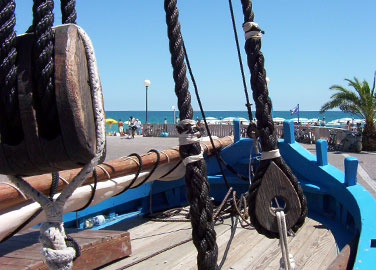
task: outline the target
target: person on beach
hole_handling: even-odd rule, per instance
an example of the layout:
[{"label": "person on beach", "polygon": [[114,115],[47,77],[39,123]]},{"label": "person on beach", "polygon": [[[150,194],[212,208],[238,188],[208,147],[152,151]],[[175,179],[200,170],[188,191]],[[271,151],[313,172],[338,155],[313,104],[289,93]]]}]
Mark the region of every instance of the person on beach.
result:
[{"label": "person on beach", "polygon": [[166,132],[167,132],[167,118],[164,118],[163,127],[163,131]]},{"label": "person on beach", "polygon": [[119,119],[118,124],[118,131],[121,137],[122,136],[124,135],[124,124],[121,119]]},{"label": "person on beach", "polygon": [[129,131],[128,138],[132,138],[134,139],[135,132],[136,128],[135,123],[135,118],[132,117],[134,116],[130,116],[128,122]]},{"label": "person on beach", "polygon": [[141,134],[141,127],[142,125],[140,120],[138,119],[137,118],[135,122],[136,130],[136,134],[139,135]]},{"label": "person on beach", "polygon": [[325,117],[323,117],[321,124],[321,126],[325,126],[326,125],[325,121]]},{"label": "person on beach", "polygon": [[347,126],[348,130],[352,130],[350,121],[347,121]]}]

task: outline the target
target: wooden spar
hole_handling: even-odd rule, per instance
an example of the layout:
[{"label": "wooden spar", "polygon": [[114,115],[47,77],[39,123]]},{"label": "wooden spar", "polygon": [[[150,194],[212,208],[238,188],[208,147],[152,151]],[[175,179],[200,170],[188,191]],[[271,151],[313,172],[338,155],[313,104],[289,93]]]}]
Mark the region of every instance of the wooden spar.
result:
[{"label": "wooden spar", "polygon": [[[96,167],[97,177],[98,181],[105,181],[109,179],[107,172],[111,178],[115,178],[136,173],[138,169],[137,163],[132,159],[122,158],[113,160],[102,163],[101,165],[106,171],[99,167]],[[0,183],[0,211],[24,202],[24,198],[17,190],[10,186],[2,183]],[[44,174],[42,175],[24,178],[30,185],[44,194],[48,196],[52,180],[50,174]],[[178,161],[180,160],[178,149],[178,147],[175,147],[162,151],[166,154],[160,153],[160,165]],[[155,165],[157,159],[156,154],[151,152],[143,155],[141,155],[142,159],[142,171],[150,169]],[[81,169],[71,169],[71,170],[60,171],[60,176],[70,183],[80,170]],[[230,145],[233,141],[233,137],[222,137],[224,138],[214,139],[214,144],[217,149]],[[209,141],[201,142],[201,143],[205,153],[211,155],[212,146]],[[94,179],[91,175],[82,185],[87,185],[94,182]],[[56,192],[60,192],[66,184],[62,181],[60,181]]]}]

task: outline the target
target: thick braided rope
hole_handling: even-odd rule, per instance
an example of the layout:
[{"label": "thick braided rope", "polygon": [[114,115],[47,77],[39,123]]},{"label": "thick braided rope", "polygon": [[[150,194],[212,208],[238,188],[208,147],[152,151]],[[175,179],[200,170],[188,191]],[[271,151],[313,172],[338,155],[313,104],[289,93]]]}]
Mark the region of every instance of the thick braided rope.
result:
[{"label": "thick braided rope", "polygon": [[16,59],[17,55],[15,44],[16,35],[14,29],[16,20],[15,17],[15,0],[0,1],[0,47],[1,45],[0,54],[0,123],[1,141],[11,145],[15,145],[22,141],[24,136],[22,128],[18,106],[18,94],[16,85],[17,75]]},{"label": "thick braided rope", "polygon": [[[277,138],[271,114],[272,105],[268,93],[266,78],[266,72],[264,68],[264,57],[261,51],[261,38],[248,38],[245,44],[245,50],[247,54],[248,63],[251,73],[251,84],[253,92],[253,96],[256,106],[257,129],[261,138],[261,146],[263,152],[277,149]],[[258,232],[270,238],[278,238],[278,233],[270,231],[261,226],[255,214],[255,203],[258,189],[262,181],[262,179],[271,161],[274,161],[277,166],[281,169],[288,178],[298,195],[301,205],[301,211],[299,219],[291,229],[296,232],[303,224],[307,213],[306,201],[301,188],[298,183],[297,179],[281,157],[271,159],[261,160],[253,181],[249,189],[249,213],[252,223]],[[252,3],[248,0],[241,0],[245,22],[253,22],[254,18],[254,14],[252,10]],[[253,30],[260,31],[259,29],[251,29]]]},{"label": "thick braided rope", "polygon": [[77,15],[75,10],[76,0],[61,0],[61,7],[62,19],[62,23],[65,24],[69,23],[76,24]]},{"label": "thick braided rope", "polygon": [[36,111],[38,112],[37,118],[41,120],[38,123],[41,137],[48,139],[52,139],[60,134],[60,124],[59,124],[55,98],[54,83],[54,35],[52,29],[54,20],[54,16],[52,12],[54,7],[54,2],[51,0],[34,0],[33,11],[33,29],[34,33],[33,52],[34,71],[33,75],[36,106],[40,109]]},{"label": "thick braided rope", "polygon": [[[214,229],[213,216],[213,208],[209,198],[209,186],[206,174],[206,164],[204,160],[199,160],[186,165],[185,181],[187,189],[187,198],[190,205],[190,209],[192,228],[192,234],[193,242],[198,251],[197,260],[198,270],[214,270],[217,266],[218,248],[216,242],[216,234]],[[164,5],[166,13],[166,21],[168,28],[169,46],[171,54],[171,61],[173,68],[173,75],[175,83],[175,92],[178,98],[179,115],[181,120],[192,119],[193,114],[193,110],[190,103],[191,99],[188,89],[188,81],[186,77],[186,67],[184,61],[184,55],[183,42],[180,30],[180,24],[178,20],[178,10],[176,4],[177,0],[165,0]],[[201,148],[199,142],[183,145],[179,146],[179,152],[182,159],[200,154]],[[190,124],[183,127],[178,127],[178,133],[187,132],[193,134],[196,132]]]}]

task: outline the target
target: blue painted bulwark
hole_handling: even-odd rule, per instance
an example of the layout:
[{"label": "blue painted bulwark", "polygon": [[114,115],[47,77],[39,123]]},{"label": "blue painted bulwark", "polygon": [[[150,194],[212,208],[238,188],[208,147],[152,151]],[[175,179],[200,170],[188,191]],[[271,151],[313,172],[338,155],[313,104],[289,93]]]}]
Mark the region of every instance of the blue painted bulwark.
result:
[{"label": "blue painted bulwark", "polygon": [[323,166],[328,165],[327,152],[328,144],[326,140],[320,139],[316,141],[316,154],[317,162],[318,166]]},{"label": "blue painted bulwark", "polygon": [[294,126],[294,122],[290,120],[285,120],[283,123],[284,135],[284,139],[286,143],[295,143]]},{"label": "blue painted bulwark", "polygon": [[233,128],[234,138],[234,142],[236,142],[240,140],[240,123],[239,119],[234,119],[233,122]]},{"label": "blue painted bulwark", "polygon": [[346,186],[352,186],[356,184],[357,182],[357,174],[358,160],[354,157],[346,157],[344,161],[345,169],[345,182]]}]

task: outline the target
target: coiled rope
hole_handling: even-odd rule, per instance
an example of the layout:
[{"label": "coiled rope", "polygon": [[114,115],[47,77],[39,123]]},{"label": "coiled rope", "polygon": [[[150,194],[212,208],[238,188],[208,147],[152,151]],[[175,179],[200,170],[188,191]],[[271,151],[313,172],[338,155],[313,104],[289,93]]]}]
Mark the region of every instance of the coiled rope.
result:
[{"label": "coiled rope", "polygon": [[[192,234],[193,242],[198,251],[197,260],[198,270],[214,270],[217,266],[218,248],[216,244],[216,235],[213,222],[213,207],[209,198],[209,186],[206,174],[206,162],[201,159],[196,161],[186,164],[186,168],[185,181],[187,189],[187,198],[190,205],[190,209],[192,228]],[[193,113],[190,94],[188,90],[188,81],[186,77],[186,67],[184,61],[184,55],[183,42],[180,30],[180,24],[178,20],[178,10],[176,4],[177,0],[165,0],[164,5],[166,13],[166,22],[168,31],[170,54],[171,52],[171,61],[173,68],[173,76],[175,83],[175,92],[178,98],[178,105],[180,118],[182,121],[192,119]],[[198,156],[201,152],[201,147],[198,141],[190,144],[180,145],[179,150],[180,155],[183,160],[190,156]],[[193,134],[197,132],[196,128],[192,127],[192,124],[188,123],[177,127],[179,134]]]},{"label": "coiled rope", "polygon": [[[248,65],[251,72],[251,83],[256,109],[257,127],[261,140],[261,145],[263,153],[278,149],[277,144],[277,138],[271,114],[272,105],[268,94],[268,90],[266,80],[266,72],[264,68],[264,57],[261,51],[261,31],[254,22],[254,14],[252,10],[252,3],[248,0],[241,0],[244,17],[244,25],[249,27],[246,29],[246,37],[245,50],[247,54]],[[298,220],[291,228],[295,233],[303,224],[307,213],[306,201],[301,188],[298,183],[297,179],[293,174],[282,158],[280,156],[268,159],[261,159],[260,163],[257,169],[255,176],[249,189],[249,213],[252,223],[259,233],[263,234],[270,238],[278,238],[278,232],[274,232],[263,227],[256,216],[256,198],[258,190],[262,182],[263,177],[272,161],[278,166],[287,177],[297,194],[301,207]]]}]

